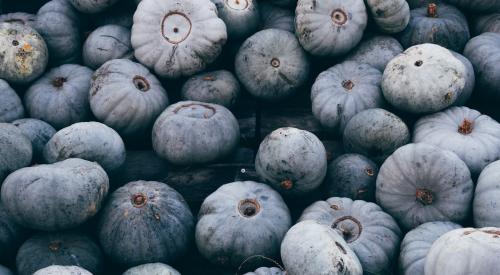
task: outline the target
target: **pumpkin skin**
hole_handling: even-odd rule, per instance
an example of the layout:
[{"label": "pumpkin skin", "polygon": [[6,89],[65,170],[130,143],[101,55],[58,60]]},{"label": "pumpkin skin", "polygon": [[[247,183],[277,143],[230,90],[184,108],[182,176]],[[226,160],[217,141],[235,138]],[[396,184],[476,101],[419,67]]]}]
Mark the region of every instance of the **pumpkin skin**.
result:
[{"label": "pumpkin skin", "polygon": [[202,70],[216,59],[227,39],[226,27],[223,21],[217,17],[217,8],[210,0],[181,0],[165,1],[145,0],[140,2],[134,16],[131,39],[132,45],[135,51],[135,56],[139,62],[152,69],[161,77],[172,78],[191,75]]},{"label": "pumpkin skin", "polygon": [[31,141],[33,148],[33,161],[41,161],[43,158],[43,150],[46,144],[50,139],[56,132],[54,128],[47,123],[41,120],[35,119],[27,118],[13,121],[12,124],[18,127],[25,136]]},{"label": "pumpkin skin", "polygon": [[[27,230],[23,228],[19,225],[8,215],[7,211],[0,201],[0,246],[3,248],[0,251],[0,262],[6,262],[12,258],[13,259],[12,255],[16,255],[15,254],[18,248],[21,244],[27,234]],[[0,274],[2,274],[0,265]]]},{"label": "pumpkin skin", "polygon": [[287,233],[281,245],[281,254],[284,265],[286,269],[286,274],[293,275],[341,274],[358,275],[363,274],[363,269],[356,255],[340,235],[329,227],[312,220],[307,220],[295,224]]},{"label": "pumpkin skin", "polygon": [[20,169],[8,176],[3,183],[1,190],[1,199],[11,218],[17,223],[28,228],[47,231],[63,230],[75,227],[83,223],[98,212],[109,188],[109,180],[107,174],[98,164],[80,159],[70,159],[50,165],[41,165]]},{"label": "pumpkin skin", "polygon": [[294,18],[294,12],[289,9],[276,6],[267,2],[259,2],[260,20],[260,30],[269,29],[279,29],[295,33]]},{"label": "pumpkin skin", "polygon": [[327,130],[336,134],[342,134],[348,121],[358,113],[366,109],[381,107],[384,105],[384,99],[380,87],[382,76],[381,72],[369,65],[348,61],[343,63],[336,65],[319,74],[311,89],[312,112],[314,116],[320,123]]},{"label": "pumpkin skin", "polygon": [[[185,253],[191,240],[194,229],[194,218],[187,204],[179,193],[164,183],[156,182],[137,181],[129,183],[118,189],[112,194],[102,212],[99,228],[99,239],[104,252],[116,262],[128,266],[132,266],[152,262],[172,262],[180,256]],[[144,236],[151,236],[149,239]]]},{"label": "pumpkin skin", "polygon": [[0,23],[0,52],[3,57],[0,63],[0,78],[11,83],[26,84],[34,80],[44,73],[48,63],[48,51],[47,46],[42,36],[29,26],[15,23],[5,23]]},{"label": "pumpkin skin", "polygon": [[0,275],[14,275],[9,269],[5,267],[0,265]]},{"label": "pumpkin skin", "polygon": [[450,150],[459,156],[467,165],[473,175],[477,175],[482,171],[485,166],[494,161],[500,159],[500,124],[488,116],[484,115],[473,109],[466,107],[453,107],[444,111],[423,117],[416,122],[414,130],[413,142],[418,143],[425,143],[434,145],[446,150]]},{"label": "pumpkin skin", "polygon": [[0,123],[0,183],[12,172],[31,164],[33,153],[32,145],[29,139],[24,135],[20,129],[11,124],[5,123]]},{"label": "pumpkin skin", "polygon": [[286,275],[286,271],[279,269],[281,268],[273,267],[260,267],[253,272],[249,272],[244,274],[245,275]]},{"label": "pumpkin skin", "polygon": [[69,0],[70,3],[78,10],[83,13],[87,13],[92,14],[98,13],[110,7],[117,2],[119,1],[117,0]]},{"label": "pumpkin skin", "polygon": [[486,227],[478,229],[470,228],[455,229],[443,235],[433,243],[425,262],[425,266],[424,270],[426,275],[449,274],[449,275],[468,274],[493,274],[499,270],[500,266],[498,259],[500,255],[500,251],[499,247],[500,243],[498,236],[500,229],[493,227]]},{"label": "pumpkin skin", "polygon": [[214,264],[238,267],[248,258],[255,255],[261,255],[265,257],[274,258],[278,257],[280,244],[285,234],[292,224],[289,209],[279,194],[270,187],[264,184],[250,181],[228,183],[222,186],[204,200],[199,213],[195,236],[197,247],[201,254]]},{"label": "pumpkin skin", "polygon": [[85,66],[95,69],[97,69],[109,60],[118,59],[129,59],[133,58],[133,51],[130,40],[130,29],[116,25],[105,25],[94,30],[87,38],[83,46],[83,50],[82,55]]},{"label": "pumpkin skin", "polygon": [[5,122],[9,123],[13,121],[24,117],[24,108],[22,104],[21,100],[17,94],[10,86],[6,81],[0,79],[0,98],[2,99],[0,102],[0,122]]},{"label": "pumpkin skin", "polygon": [[90,115],[90,109],[89,105],[88,94],[92,72],[89,68],[83,66],[71,64],[67,64],[52,69],[47,73],[36,81],[27,91],[24,97],[25,105],[30,117],[45,121],[55,128],[60,129],[77,122],[88,120]]},{"label": "pumpkin skin", "polygon": [[115,59],[107,62],[102,66],[93,74],[90,89],[90,106],[93,113],[98,120],[111,127],[124,136],[139,135],[150,129],[154,121],[169,104],[168,95],[157,78],[145,67],[138,63],[124,59]]},{"label": "pumpkin skin", "polygon": [[158,118],[153,127],[152,139],[154,151],[161,157],[176,165],[184,165],[208,163],[222,158],[232,153],[238,144],[240,135],[238,122],[232,113],[227,109],[220,105],[205,103],[194,101],[182,101],[168,107]]},{"label": "pumpkin skin", "polygon": [[475,82],[474,71],[470,62],[464,57],[435,44],[420,44],[407,49],[404,53],[397,56],[389,62],[384,72],[382,82],[382,88],[385,99],[393,106],[403,111],[416,114],[431,113],[439,111],[455,104],[464,104],[468,99],[473,91]]},{"label": "pumpkin skin", "polygon": [[375,36],[360,43],[360,45],[355,49],[346,57],[345,61],[354,61],[362,63],[366,63],[377,69],[382,72],[383,72],[386,66],[390,61],[404,50],[400,43],[394,38],[390,36]]},{"label": "pumpkin skin", "polygon": [[391,266],[391,261],[397,253],[401,236],[401,232],[395,220],[374,203],[358,200],[354,201],[348,198],[331,197],[325,201],[317,201],[303,211],[298,221],[313,220],[321,224],[334,229],[344,238],[350,248],[354,251],[362,266],[365,273],[376,274],[383,274],[389,271]]},{"label": "pumpkin skin", "polygon": [[295,28],[296,34],[300,43],[305,50],[313,55],[322,56],[339,56],[345,54],[356,46],[361,40],[367,24],[367,13],[365,5],[362,0],[299,0],[296,7],[295,24]]},{"label": "pumpkin skin", "polygon": [[30,275],[41,269],[52,265],[71,266],[79,266],[95,274],[99,274],[102,270],[103,264],[103,255],[98,245],[90,237],[74,232],[58,232],[56,233],[39,233],[29,239],[22,245],[17,254],[16,261],[16,267],[19,275]]},{"label": "pumpkin skin", "polygon": [[172,275],[182,275],[178,271],[171,267],[165,264],[161,263],[148,263],[150,264],[145,264],[134,267],[129,269],[122,274],[123,275],[141,275],[145,274]]},{"label": "pumpkin skin", "polygon": [[83,122],[76,123],[57,132],[47,143],[44,149],[44,158],[48,164],[71,158],[79,158],[99,163],[106,171],[112,171],[118,168],[124,163],[126,156],[125,147],[123,141],[117,132],[102,123],[94,122]]},{"label": "pumpkin skin", "polygon": [[224,22],[227,29],[228,38],[239,38],[246,37],[251,34],[254,33],[258,26],[260,17],[257,0],[210,0],[217,6],[218,15]]},{"label": "pumpkin skin", "polygon": [[33,28],[35,25],[36,15],[28,13],[22,12],[15,12],[13,13],[9,13],[0,15],[0,22],[15,23],[21,24],[23,25],[27,25]]},{"label": "pumpkin skin", "polygon": [[483,33],[488,32],[500,33],[500,12],[496,13],[486,15],[478,16],[478,18],[474,21],[473,25],[474,25],[475,34],[479,35]]},{"label": "pumpkin skin", "polygon": [[500,9],[500,1],[498,0],[447,0],[450,4],[458,6],[465,10],[470,10],[476,12],[482,12],[484,13],[494,11],[499,11]]},{"label": "pumpkin skin", "polygon": [[241,46],[235,58],[235,71],[238,78],[249,93],[258,98],[266,100],[277,100],[291,95],[307,81],[309,73],[309,62],[306,53],[300,46],[295,36],[291,33],[283,30],[275,29],[268,29],[257,32],[247,39]]},{"label": "pumpkin skin", "polygon": [[404,0],[367,0],[366,4],[375,22],[378,26],[380,30],[386,33],[397,33],[403,31],[407,26],[410,20],[410,9],[408,3]]},{"label": "pumpkin skin", "polygon": [[270,133],[261,143],[255,159],[255,168],[260,178],[283,194],[288,195],[300,195],[314,190],[322,183],[327,171],[327,156],[325,148],[323,144],[315,135],[310,132],[290,127],[280,128]]},{"label": "pumpkin skin", "polygon": [[377,203],[396,219],[404,229],[411,229],[423,223],[433,221],[446,221],[459,222],[465,219],[468,213],[473,194],[473,184],[469,170],[466,165],[457,155],[450,151],[444,150],[432,145],[419,143],[405,145],[394,152],[381,166],[376,183],[376,197]]},{"label": "pumpkin skin", "polygon": [[500,189],[498,188],[500,176],[500,161],[495,161],[484,168],[478,179],[473,202],[473,213],[474,223],[476,227],[484,227],[499,226],[500,224],[499,220],[500,212],[497,208],[497,203],[498,199],[496,197]]},{"label": "pumpkin skin", "polygon": [[455,229],[461,228],[461,226],[452,222],[428,222],[417,227],[406,234],[401,244],[401,248],[399,258],[399,266],[400,274],[405,275],[424,275],[425,259],[434,241],[444,234]]},{"label": "pumpkin skin", "polygon": [[240,85],[238,81],[230,71],[224,70],[219,70],[217,71],[207,72],[196,75],[187,80],[182,87],[181,96],[183,100],[197,101],[222,105],[228,108],[234,105],[241,92],[240,91]]},{"label": "pumpkin skin", "polygon": [[78,266],[68,266],[53,265],[46,267],[39,270],[34,273],[33,275],[91,275],[93,274],[88,271]]}]

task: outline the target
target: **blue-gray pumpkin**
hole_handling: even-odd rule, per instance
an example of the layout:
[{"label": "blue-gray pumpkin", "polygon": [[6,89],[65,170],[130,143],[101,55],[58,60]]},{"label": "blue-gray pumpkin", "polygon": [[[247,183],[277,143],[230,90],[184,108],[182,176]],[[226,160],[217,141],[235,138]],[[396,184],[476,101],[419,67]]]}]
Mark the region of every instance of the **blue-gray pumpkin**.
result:
[{"label": "blue-gray pumpkin", "polygon": [[240,94],[240,85],[237,79],[230,71],[224,70],[207,72],[195,75],[187,80],[182,87],[181,94],[183,100],[197,101],[222,105],[229,108],[234,105]]},{"label": "blue-gray pumpkin", "polygon": [[36,161],[41,161],[43,158],[43,150],[46,144],[52,137],[56,132],[56,131],[52,126],[45,122],[41,120],[29,118],[12,121],[12,124],[18,127],[25,136],[31,141],[33,148],[33,159]]},{"label": "blue-gray pumpkin", "polygon": [[294,14],[293,10],[273,5],[268,2],[264,1],[259,3],[260,17],[260,29],[280,29],[294,33],[295,29],[294,22]]},{"label": "blue-gray pumpkin", "polygon": [[408,4],[406,0],[367,0],[366,3],[368,9],[370,10],[372,17],[380,30],[383,32],[392,34],[393,33],[397,33],[403,31],[407,26],[410,21],[410,9]]},{"label": "blue-gray pumpkin", "polygon": [[[24,240],[27,234],[27,230],[22,227],[16,223],[14,221],[8,214],[2,202],[0,202],[0,247],[3,247],[0,251],[0,262],[3,263],[13,259],[16,252],[18,248]],[[1,271],[0,272],[3,275]]]},{"label": "blue-gray pumpkin", "polygon": [[500,160],[490,164],[483,169],[477,181],[477,185],[475,191],[473,203],[473,213],[474,225],[477,227],[496,227],[500,226],[500,211],[498,207],[498,200],[497,196],[500,191]]},{"label": "blue-gray pumpkin", "polygon": [[366,63],[376,68],[382,72],[386,69],[385,68],[390,61],[404,50],[398,40],[390,36],[375,36],[362,42],[346,57],[345,61],[355,61],[361,63]]},{"label": "blue-gray pumpkin", "polygon": [[83,13],[87,13],[92,14],[98,13],[110,7],[117,2],[119,1],[117,0],[69,0],[70,3],[78,10]]},{"label": "blue-gray pumpkin", "polygon": [[35,25],[36,15],[28,13],[22,12],[14,12],[12,13],[8,13],[0,15],[0,22],[12,23],[16,23],[24,25],[27,25],[33,28]]},{"label": "blue-gray pumpkin", "polygon": [[478,16],[473,22],[474,30],[475,35],[479,35],[483,33],[488,32],[500,33],[500,12],[496,13]]},{"label": "blue-gray pumpkin", "polygon": [[105,25],[96,29],[89,35],[85,41],[82,54],[83,62],[86,66],[93,69],[97,69],[109,60],[118,59],[129,59],[133,58],[133,51],[130,40],[130,29],[117,25]]},{"label": "blue-gray pumpkin", "polygon": [[0,123],[0,183],[11,173],[19,169],[27,166],[31,164],[33,155],[33,148],[30,141],[22,132],[22,131],[12,124],[4,123]]},{"label": "blue-gray pumpkin", "polygon": [[257,0],[211,0],[216,6],[218,11],[218,15],[224,22],[226,26],[229,39],[244,38],[255,32],[258,26],[260,17]]},{"label": "blue-gray pumpkin", "polygon": [[9,123],[13,121],[24,117],[24,108],[20,98],[16,92],[10,86],[4,79],[0,79],[0,99],[1,97],[0,106],[0,122],[5,122]]},{"label": "blue-gray pumpkin", "polygon": [[141,275],[148,274],[169,275],[181,275],[181,273],[180,273],[172,267],[168,265],[161,263],[147,263],[149,264],[138,265],[140,266],[133,267],[125,271],[122,275]]},{"label": "blue-gray pumpkin", "polygon": [[67,266],[57,265],[51,265],[49,266],[41,269],[32,274],[35,275],[93,275],[89,271],[76,265]]}]

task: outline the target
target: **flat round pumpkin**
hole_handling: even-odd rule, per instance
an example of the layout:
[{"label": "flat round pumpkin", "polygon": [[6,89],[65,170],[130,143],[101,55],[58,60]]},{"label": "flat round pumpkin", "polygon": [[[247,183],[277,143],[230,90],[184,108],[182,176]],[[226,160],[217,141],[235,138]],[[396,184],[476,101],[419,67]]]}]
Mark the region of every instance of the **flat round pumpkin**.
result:
[{"label": "flat round pumpkin", "polygon": [[133,58],[133,51],[130,39],[130,29],[117,25],[107,25],[96,28],[88,37],[83,45],[83,49],[82,54],[83,62],[88,68],[97,69],[109,60],[118,59],[129,59]]},{"label": "flat round pumpkin", "polygon": [[24,135],[20,129],[13,125],[8,123],[0,123],[0,183],[11,173],[19,169],[30,165],[33,157],[33,149],[30,140]]},{"label": "flat round pumpkin", "polygon": [[380,30],[386,33],[397,33],[403,31],[407,26],[410,20],[410,9],[408,4],[406,0],[367,0],[366,3],[368,9],[370,10],[372,17]]},{"label": "flat round pumpkin", "polygon": [[18,95],[10,86],[5,80],[0,79],[0,99],[1,97],[0,106],[0,122],[5,122],[9,123],[13,121],[24,117],[24,108],[21,100]]},{"label": "flat round pumpkin", "polygon": [[500,189],[500,161],[495,161],[484,168],[481,173],[477,181],[477,185],[475,191],[473,203],[473,216],[475,227],[483,227],[500,226],[500,212],[497,207],[498,197]]}]

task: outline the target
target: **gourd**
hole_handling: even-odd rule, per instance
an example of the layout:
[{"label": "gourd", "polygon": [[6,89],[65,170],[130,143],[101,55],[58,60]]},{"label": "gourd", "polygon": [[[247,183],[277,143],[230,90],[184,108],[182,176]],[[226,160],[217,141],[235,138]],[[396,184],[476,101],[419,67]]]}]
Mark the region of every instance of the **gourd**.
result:
[{"label": "gourd", "polygon": [[286,270],[286,274],[295,275],[310,275],[323,274],[327,271],[331,274],[346,274],[359,275],[363,274],[363,269],[356,255],[340,235],[329,227],[312,220],[307,220],[295,224],[287,233],[281,245],[281,256]]},{"label": "gourd", "polygon": [[298,42],[296,37],[291,33],[287,31],[276,29],[268,29],[257,32],[247,39],[241,46],[235,58],[235,71],[238,78],[249,93],[258,98],[266,100],[277,100],[292,95],[307,81],[309,73],[309,63],[307,55]]},{"label": "gourd", "polygon": [[83,66],[72,64],[67,64],[52,69],[30,86],[24,97],[25,106],[31,118],[39,119],[45,121],[55,128],[60,129],[68,126],[74,123],[88,120],[90,116],[90,109],[89,105],[88,94],[92,72],[89,68]]},{"label": "gourd", "polygon": [[33,29],[27,25],[12,23],[5,23],[0,23],[0,51],[2,58],[0,65],[0,78],[11,83],[22,84],[26,84],[36,79],[44,72],[48,62],[48,51],[47,46],[42,36]]},{"label": "gourd", "polygon": [[229,183],[222,186],[204,200],[198,215],[195,237],[198,249],[203,256],[213,263],[238,267],[248,258],[254,255],[261,255],[265,257],[274,258],[278,257],[281,242],[285,234],[291,225],[291,216],[287,206],[279,194],[270,187],[264,184],[250,181]]},{"label": "gourd", "polygon": [[83,45],[83,50],[82,54],[83,62],[88,68],[96,69],[100,67],[109,60],[118,59],[129,59],[133,58],[133,51],[130,40],[130,29],[117,25],[106,25],[97,28],[88,36]]},{"label": "gourd", "polygon": [[431,113],[442,110],[455,104],[460,105],[464,104],[470,96],[474,88],[475,81],[473,68],[470,62],[464,57],[435,44],[421,44],[409,48],[404,53],[397,56],[389,62],[384,72],[382,82],[382,89],[385,99],[393,106],[403,111],[416,114]]},{"label": "gourd", "polygon": [[260,178],[280,192],[286,195],[299,195],[310,192],[319,187],[326,175],[327,169],[327,157],[325,148],[323,144],[315,135],[310,132],[291,127],[286,127],[277,129],[266,136],[260,145],[255,160],[255,168]]},{"label": "gourd", "polygon": [[484,227],[499,226],[500,224],[499,220],[500,212],[497,207],[498,200],[496,196],[499,192],[500,172],[500,161],[495,161],[484,168],[478,178],[473,201],[473,219],[476,227]]},{"label": "gourd", "polygon": [[131,41],[138,61],[151,69],[160,77],[175,78],[182,76],[188,76],[203,70],[206,66],[214,61],[220,53],[227,39],[227,33],[225,24],[217,15],[216,6],[209,0],[178,0],[166,1],[144,0],[138,6],[134,16],[134,23],[132,27]]},{"label": "gourd", "polygon": [[469,170],[464,162],[453,152],[441,149],[435,146],[421,143],[405,145],[394,152],[381,166],[376,183],[376,199],[378,204],[398,221],[400,225],[406,229],[412,229],[423,223],[433,221],[444,221],[461,222],[466,218],[469,211],[473,193],[473,184]]},{"label": "gourd", "polygon": [[240,135],[238,122],[232,113],[224,107],[219,105],[194,101],[182,101],[168,107],[158,118],[153,127],[152,137],[153,149],[160,157],[164,158],[173,164],[180,165],[200,164],[214,161],[227,156],[234,151],[238,144]]},{"label": "gourd", "polygon": [[473,175],[478,175],[486,165],[500,158],[500,124],[488,116],[482,114],[476,110],[465,107],[453,107],[441,112],[423,117],[416,122],[414,130],[413,142],[418,143],[425,143],[435,145],[443,149],[450,150],[459,156],[467,165]]},{"label": "gourd", "polygon": [[122,275],[136,275],[151,274],[172,275],[182,275],[178,271],[171,267],[165,264],[161,263],[147,263],[149,264],[138,265],[140,266],[133,267],[125,271]]},{"label": "gourd", "polygon": [[397,149],[410,141],[410,133],[408,127],[399,117],[392,113],[383,109],[377,108],[362,111],[354,116],[346,125],[343,136],[343,142],[345,151],[351,153],[356,153],[364,155],[379,163],[382,162]]},{"label": "gourd", "polygon": [[362,0],[299,0],[296,7],[295,24],[295,28],[296,34],[300,43],[305,50],[313,55],[322,56],[339,56],[345,54],[355,47],[361,40],[365,29],[367,25],[367,13],[365,5]]},{"label": "gourd", "polygon": [[87,13],[92,14],[98,13],[110,7],[115,3],[119,1],[117,0],[69,0],[70,3],[78,10],[83,13]]},{"label": "gourd", "polygon": [[159,81],[147,68],[140,64],[126,59],[114,59],[105,63],[93,74],[91,82],[89,97],[90,108],[97,119],[115,130],[125,136],[140,135],[150,130],[154,121],[168,105],[169,101],[167,93]]},{"label": "gourd", "polygon": [[194,229],[194,218],[186,202],[179,193],[164,183],[158,182],[135,181],[118,188],[111,196],[101,214],[99,225],[99,239],[104,252],[114,261],[123,265],[130,266],[154,262],[172,262],[185,253],[191,240]]},{"label": "gourd", "polygon": [[24,117],[24,108],[22,104],[21,100],[17,94],[10,86],[6,81],[0,79],[0,98],[2,99],[0,102],[0,122],[7,122],[9,123],[13,121]]},{"label": "gourd", "polygon": [[228,37],[232,39],[246,37],[252,33],[254,33],[258,26],[259,22],[259,12],[257,0],[211,0],[217,8],[219,18],[223,20],[226,26]]},{"label": "gourd", "polygon": [[36,15],[28,13],[22,12],[14,12],[12,13],[8,13],[0,15],[0,22],[15,23],[21,24],[23,25],[27,25],[33,28],[35,24],[36,16]]},{"label": "gourd", "polygon": [[33,150],[33,161],[41,161],[43,158],[43,150],[46,144],[50,139],[56,132],[54,128],[47,123],[41,120],[29,118],[12,121],[12,124],[18,127],[21,131],[31,142]]},{"label": "gourd", "polygon": [[481,13],[489,12],[494,11],[499,11],[500,9],[500,1],[496,0],[447,0],[450,4],[458,6],[463,9],[466,10]]},{"label": "gourd", "polygon": [[1,200],[12,219],[20,225],[37,230],[50,231],[62,230],[76,227],[86,221],[98,212],[109,188],[109,180],[107,174],[98,164],[80,159],[69,159],[53,164],[36,166],[19,169],[6,178],[1,189]]},{"label": "gourd", "polygon": [[407,26],[410,20],[410,9],[408,4],[406,0],[367,0],[366,3],[367,6],[370,11],[373,18],[380,30],[386,33],[397,33],[403,31]]},{"label": "gourd", "polygon": [[93,274],[88,271],[80,267],[75,265],[71,266],[52,265],[47,267],[46,267],[39,270],[34,273],[33,275],[91,275]]},{"label": "gourd", "polygon": [[384,103],[384,99],[380,87],[382,76],[381,72],[369,65],[356,62],[347,61],[336,65],[319,74],[314,83],[311,89],[312,112],[314,116],[320,123],[325,128],[329,131],[336,134],[342,134],[348,121],[358,113],[366,109],[381,107]]},{"label": "gourd", "polygon": [[346,57],[345,61],[355,61],[361,63],[365,63],[374,67],[380,71],[383,72],[387,64],[395,57],[399,54],[403,52],[403,48],[399,42],[394,38],[390,36],[375,36],[362,42]]},{"label": "gourd", "polygon": [[391,261],[397,253],[401,236],[401,231],[393,218],[374,203],[358,200],[354,201],[348,198],[331,197],[325,201],[317,201],[305,209],[298,221],[312,220],[333,229],[341,235],[349,247],[353,250],[360,262],[365,273],[376,274],[383,274],[389,271],[391,267]]},{"label": "gourd", "polygon": [[12,172],[31,164],[33,153],[32,145],[30,141],[18,128],[11,124],[5,123],[0,123],[0,183]]},{"label": "gourd", "polygon": [[488,32],[500,33],[500,12],[496,13],[478,16],[473,22],[474,30],[475,35],[479,35],[483,33]]},{"label": "gourd", "polygon": [[276,267],[261,267],[252,272],[248,272],[243,275],[285,275],[286,273],[286,271]]},{"label": "gourd", "polygon": [[197,101],[222,105],[227,108],[233,106],[240,95],[240,89],[241,90],[239,82],[231,72],[226,70],[215,71],[207,72],[195,75],[187,80],[182,87],[181,96],[183,100]]},{"label": "gourd", "polygon": [[[0,246],[3,248],[0,251],[0,262],[4,263],[9,261],[13,259],[16,251],[23,241],[27,234],[27,230],[22,227],[16,223],[14,221],[8,214],[2,202],[0,202]],[[0,274],[3,275],[1,269],[0,265]]]},{"label": "gourd", "polygon": [[294,18],[294,13],[292,10],[274,5],[267,2],[259,2],[260,20],[260,29],[279,29],[295,33]]},{"label": "gourd", "polygon": [[99,163],[106,171],[110,172],[120,167],[124,162],[126,157],[125,148],[123,141],[117,132],[102,123],[94,122],[81,122],[62,129],[55,134],[47,143],[44,149],[44,158],[47,163],[52,163],[71,158],[79,158]]}]

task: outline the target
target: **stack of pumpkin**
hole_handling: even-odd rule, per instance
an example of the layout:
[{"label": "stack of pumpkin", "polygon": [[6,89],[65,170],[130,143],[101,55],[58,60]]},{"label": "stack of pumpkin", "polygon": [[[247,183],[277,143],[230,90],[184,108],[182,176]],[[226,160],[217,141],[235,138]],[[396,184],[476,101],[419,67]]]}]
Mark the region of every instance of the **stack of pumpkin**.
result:
[{"label": "stack of pumpkin", "polygon": [[[13,1],[0,2],[0,131],[0,265],[0,275],[12,274],[10,268],[20,275],[79,274],[275,274],[302,275],[331,274],[494,274],[500,270],[500,127],[495,118],[500,118],[500,0],[286,0],[63,0]],[[315,120],[308,124],[304,116],[291,123],[283,106],[299,106]],[[270,123],[261,115],[272,108],[284,118]]]}]

